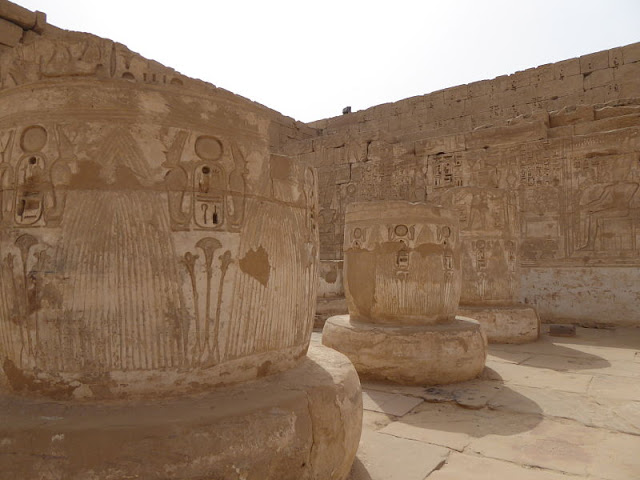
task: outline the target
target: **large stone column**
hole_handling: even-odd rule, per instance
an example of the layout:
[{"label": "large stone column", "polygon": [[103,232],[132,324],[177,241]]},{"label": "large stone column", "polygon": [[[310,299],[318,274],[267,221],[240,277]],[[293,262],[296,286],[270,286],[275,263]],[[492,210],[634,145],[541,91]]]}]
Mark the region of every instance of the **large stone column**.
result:
[{"label": "large stone column", "polygon": [[43,34],[0,54],[0,399],[0,470],[14,478],[72,479],[145,478],[345,479],[357,449],[361,422],[360,385],[355,371],[344,357],[321,346],[307,357],[315,307],[318,258],[315,172],[271,151],[271,138],[283,119],[275,112],[151,62],[108,40],[46,28]]},{"label": "large stone column", "polygon": [[433,205],[395,201],[353,203],[347,207],[345,223],[344,264],[345,291],[350,315],[335,316],[327,320],[323,332],[323,343],[347,355],[353,362],[361,377],[422,385],[449,383],[474,378],[483,370],[486,354],[486,340],[478,323],[473,320],[456,316],[461,287],[461,266],[458,221],[455,212]]}]

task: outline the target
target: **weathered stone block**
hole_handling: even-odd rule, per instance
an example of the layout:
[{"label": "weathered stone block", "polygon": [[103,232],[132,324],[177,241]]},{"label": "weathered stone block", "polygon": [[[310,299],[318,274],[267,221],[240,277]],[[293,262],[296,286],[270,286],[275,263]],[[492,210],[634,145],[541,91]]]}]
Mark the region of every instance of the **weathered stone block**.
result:
[{"label": "weathered stone block", "polygon": [[283,153],[286,155],[296,156],[311,153],[313,152],[313,140],[309,139],[304,140],[298,140],[300,141],[291,140],[285,143],[283,147]]},{"label": "weathered stone block", "polygon": [[540,321],[534,308],[529,307],[512,305],[513,306],[493,307],[481,307],[461,306],[459,310],[459,315],[472,318],[480,323],[487,337],[489,343],[499,343],[516,344],[532,342],[538,340],[540,333]]},{"label": "weathered stone block", "polygon": [[607,69],[596,70],[584,75],[584,80],[583,85],[585,90],[591,89],[597,87],[610,84],[614,79],[614,70],[611,68],[605,68]]},{"label": "weathered stone block", "polygon": [[523,123],[519,125],[479,129],[465,135],[465,145],[469,148],[479,148],[490,147],[498,145],[533,141],[546,138],[547,134],[547,128],[543,122],[532,122],[530,123]]},{"label": "weathered stone block", "polygon": [[559,62],[553,64],[554,68],[554,79],[561,80],[569,76],[580,75],[580,62],[578,58],[574,58]]},{"label": "weathered stone block", "polygon": [[441,152],[446,153],[461,151],[465,149],[464,135],[451,135],[447,136],[417,140],[415,143],[415,152],[417,156],[437,154]]},{"label": "weathered stone block", "polygon": [[531,83],[536,85],[549,82],[556,79],[554,64],[546,64],[537,67],[531,71]]},{"label": "weathered stone block", "polygon": [[452,321],[443,324],[406,326],[384,325],[358,322],[350,319],[348,315],[330,317],[324,325],[322,341],[324,345],[344,353],[353,363],[361,378],[421,386],[453,383],[472,379],[478,376],[485,367],[487,339],[479,323],[466,317],[457,317]]},{"label": "weathered stone block", "polygon": [[542,83],[538,85],[536,95],[542,99],[547,100],[556,97],[560,97],[572,94],[578,91],[583,91],[583,75],[565,76],[562,80],[554,80]]},{"label": "weathered stone block", "polygon": [[549,113],[550,126],[554,128],[567,125],[571,125],[582,122],[591,121],[594,119],[594,110],[592,106],[588,105],[580,105],[574,106],[566,107],[559,111]]},{"label": "weathered stone block", "polygon": [[575,125],[575,135],[584,135],[601,131],[607,131],[630,127],[636,127],[640,125],[640,114],[632,114],[607,118],[587,123]]},{"label": "weathered stone block", "polygon": [[492,84],[491,80],[481,80],[483,81],[474,82],[467,85],[468,89],[468,97],[471,98],[487,95],[490,95],[492,91],[491,84]]},{"label": "weathered stone block", "polygon": [[607,106],[600,108],[595,108],[595,120],[601,120],[607,118],[633,114],[640,114],[640,105],[627,105],[623,106]]},{"label": "weathered stone block", "polygon": [[638,80],[640,77],[640,61],[636,62],[622,65],[616,69],[613,70],[615,81],[618,83],[640,83]]},{"label": "weathered stone block", "polygon": [[616,68],[623,65],[624,61],[623,48],[615,48],[610,50],[609,51],[609,68]]},{"label": "weathered stone block", "polygon": [[20,41],[23,35],[23,29],[19,26],[15,24],[4,19],[0,18],[0,44],[7,46],[12,47],[16,46]]},{"label": "weathered stone block", "polygon": [[[33,12],[14,3],[9,1],[0,2],[0,18],[4,19],[21,27],[27,29],[33,28],[36,24],[36,16],[38,12]],[[3,28],[1,25],[0,30]]]},{"label": "weathered stone block", "polygon": [[596,70],[604,69],[609,67],[609,51],[603,51],[579,57],[580,63],[580,73],[584,74],[592,72]]},{"label": "weathered stone block", "polygon": [[640,42],[636,43],[622,47],[623,57],[624,63],[627,64],[640,61]]}]

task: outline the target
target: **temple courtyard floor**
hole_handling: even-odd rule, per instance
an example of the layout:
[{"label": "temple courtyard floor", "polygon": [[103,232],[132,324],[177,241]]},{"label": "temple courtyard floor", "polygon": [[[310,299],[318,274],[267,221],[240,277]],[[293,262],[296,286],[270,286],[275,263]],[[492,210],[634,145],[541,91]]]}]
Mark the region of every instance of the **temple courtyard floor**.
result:
[{"label": "temple courtyard floor", "polygon": [[[413,387],[363,382],[364,420],[360,446],[349,480],[490,480],[503,479],[526,480],[635,480],[640,479],[640,328],[594,329],[578,328],[576,337],[551,337],[543,325],[543,334],[537,342],[523,345],[490,345],[485,371],[478,379],[453,385],[433,387]],[[321,333],[315,332],[312,339],[313,344],[321,342]]]}]

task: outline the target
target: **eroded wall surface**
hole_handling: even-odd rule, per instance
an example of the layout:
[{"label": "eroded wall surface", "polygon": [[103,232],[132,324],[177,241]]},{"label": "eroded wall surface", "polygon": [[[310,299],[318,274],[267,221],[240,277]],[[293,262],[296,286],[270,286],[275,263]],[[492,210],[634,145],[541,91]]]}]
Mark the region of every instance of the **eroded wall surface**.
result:
[{"label": "eroded wall surface", "polygon": [[466,304],[525,302],[538,307],[544,320],[568,319],[590,324],[640,324],[640,314],[634,306],[640,305],[640,282],[632,282],[640,263],[640,43],[478,82],[313,123],[318,130],[317,138],[288,142],[286,151],[319,168],[321,259],[342,259],[345,206],[354,201],[392,199],[436,202],[458,207],[467,260],[464,294]]}]

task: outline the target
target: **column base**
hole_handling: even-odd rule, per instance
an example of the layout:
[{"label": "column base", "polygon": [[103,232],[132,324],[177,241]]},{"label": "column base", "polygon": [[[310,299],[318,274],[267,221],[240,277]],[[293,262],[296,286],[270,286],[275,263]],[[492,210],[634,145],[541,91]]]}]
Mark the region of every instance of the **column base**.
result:
[{"label": "column base", "polygon": [[362,379],[389,381],[407,385],[432,385],[453,383],[473,379],[481,373],[485,365],[487,340],[478,322],[472,319],[458,316],[454,321],[444,324],[417,326],[390,326],[352,321],[349,315],[339,315],[328,319],[323,330],[322,344],[344,353],[353,363]]},{"label": "column base", "polygon": [[348,308],[345,297],[320,297],[317,299],[315,320],[314,321],[314,329],[322,329],[327,319],[333,316],[348,313]]},{"label": "column base", "polygon": [[530,307],[516,305],[512,306],[484,306],[480,307],[470,306],[460,306],[458,312],[461,316],[467,316],[479,321],[488,338],[488,343],[498,343],[517,344],[533,342],[539,338],[540,332],[540,321],[538,316],[536,310]]},{"label": "column base", "polygon": [[346,479],[358,447],[362,423],[362,401],[360,383],[354,368],[344,355],[321,346],[312,346],[306,359],[294,369],[258,380],[195,395],[136,402],[55,402],[4,394],[0,395],[0,470],[5,478],[63,480],[99,480],[131,478],[150,479],[201,479],[205,478],[258,480],[273,479]]}]

